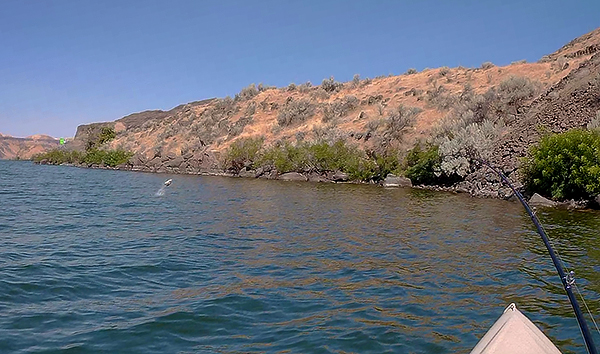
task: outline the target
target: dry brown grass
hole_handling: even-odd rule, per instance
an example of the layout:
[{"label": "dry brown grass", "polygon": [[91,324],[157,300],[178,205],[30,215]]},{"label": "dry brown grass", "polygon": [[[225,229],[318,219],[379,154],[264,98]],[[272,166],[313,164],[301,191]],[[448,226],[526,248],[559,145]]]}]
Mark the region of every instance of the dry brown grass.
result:
[{"label": "dry brown grass", "polygon": [[[323,88],[318,86],[280,90],[265,90],[246,95],[244,102],[236,102],[237,108],[234,114],[227,118],[227,122],[214,123],[232,126],[246,115],[248,104],[253,104],[256,108],[251,121],[246,124],[238,135],[228,138],[226,134],[215,139],[210,145],[211,150],[222,151],[237,139],[262,136],[266,145],[283,140],[295,141],[299,133],[307,139],[311,139],[315,130],[332,129],[330,119],[323,119],[324,107],[328,107],[348,96],[355,96],[360,104],[335,117],[335,130],[344,133],[364,133],[366,124],[383,116],[377,110],[383,110],[384,116],[394,107],[405,106],[421,109],[415,124],[405,132],[403,142],[405,149],[430,135],[432,130],[449,111],[428,102],[427,92],[443,85],[445,95],[459,95],[469,84],[475,94],[482,94],[512,76],[525,77],[541,83],[543,91],[558,82],[594,54],[581,55],[571,58],[563,59],[590,46],[600,44],[600,28],[567,45],[540,62],[532,63],[516,63],[502,67],[498,66],[483,68],[448,68],[428,69],[414,74],[375,78],[369,81],[361,80],[359,84],[347,82],[338,90],[331,90],[325,95],[315,93]],[[151,155],[158,147],[164,151],[180,153],[182,149],[202,145],[185,127],[199,120],[204,111],[215,105],[214,101],[193,106],[173,116],[152,121],[143,129],[136,131],[119,128],[120,133],[111,145],[118,146]],[[318,107],[313,115],[305,120],[289,126],[279,126],[277,120],[282,108],[291,101],[310,100]],[[159,140],[159,134],[178,125],[177,134]],[[559,58],[569,64],[565,70],[556,69]],[[366,147],[371,143],[360,140],[355,142]],[[376,104],[368,104],[369,100],[379,96]]]}]

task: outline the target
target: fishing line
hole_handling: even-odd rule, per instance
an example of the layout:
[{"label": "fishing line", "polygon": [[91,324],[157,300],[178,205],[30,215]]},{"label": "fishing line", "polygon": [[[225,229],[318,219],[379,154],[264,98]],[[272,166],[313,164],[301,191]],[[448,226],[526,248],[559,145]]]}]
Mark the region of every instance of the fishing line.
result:
[{"label": "fishing line", "polygon": [[[563,287],[566,292],[574,312],[588,352],[590,354],[598,354],[597,350],[581,309],[573,292],[572,287],[576,288],[581,298],[583,299],[582,295],[579,291],[575,284],[574,271],[565,272],[563,266],[564,262],[557,254],[543,227],[535,214],[520,192],[516,189],[504,174],[499,170],[493,167],[487,162],[481,159],[475,159],[499,175],[502,181],[510,187],[514,194],[519,200],[529,215],[544,243],[561,280]],[[595,322],[592,315],[592,320]]]},{"label": "fishing line", "polygon": [[[588,314],[591,319],[598,334],[600,334],[600,329],[593,315],[586,302],[584,297],[579,288],[573,279],[572,285],[577,291],[581,300],[584,305]],[[556,254],[563,266],[567,274],[571,274],[572,271],[570,271],[566,262],[562,258],[552,239],[548,236],[548,240],[554,249]],[[544,226],[540,222],[540,226],[544,231],[547,234]],[[537,214],[535,210],[533,210],[534,216],[535,214],[537,218]]]},{"label": "fishing line", "polygon": [[591,318],[597,332],[600,334],[600,330],[597,323],[596,322],[584,298],[582,293],[580,292],[579,288],[575,283],[574,286],[578,293],[588,313]]}]

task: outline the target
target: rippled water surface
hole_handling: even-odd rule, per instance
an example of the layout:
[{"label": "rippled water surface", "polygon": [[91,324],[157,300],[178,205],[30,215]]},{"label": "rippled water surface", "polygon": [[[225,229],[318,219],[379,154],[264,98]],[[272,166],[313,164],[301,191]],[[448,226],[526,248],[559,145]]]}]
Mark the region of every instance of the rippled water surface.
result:
[{"label": "rippled water surface", "polygon": [[[523,209],[517,203],[409,189],[385,189],[372,186],[299,183],[213,177],[160,175],[54,166],[37,166],[27,162],[0,161],[0,353],[196,353],[468,353],[509,302],[514,302],[565,352],[584,352],[580,333],[550,260]],[[578,281],[593,312],[598,316],[600,288],[600,214],[596,212],[544,211],[539,214],[563,258],[577,270]],[[156,194],[166,178],[174,180],[161,196]]]}]

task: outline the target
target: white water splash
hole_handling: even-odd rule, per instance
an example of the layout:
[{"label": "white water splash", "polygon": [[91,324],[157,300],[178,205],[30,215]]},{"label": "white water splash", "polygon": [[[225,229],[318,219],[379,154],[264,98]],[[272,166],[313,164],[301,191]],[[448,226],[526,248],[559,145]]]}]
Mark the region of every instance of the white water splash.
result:
[{"label": "white water splash", "polygon": [[165,188],[168,186],[163,185],[155,194],[155,196],[163,196],[165,192]]}]

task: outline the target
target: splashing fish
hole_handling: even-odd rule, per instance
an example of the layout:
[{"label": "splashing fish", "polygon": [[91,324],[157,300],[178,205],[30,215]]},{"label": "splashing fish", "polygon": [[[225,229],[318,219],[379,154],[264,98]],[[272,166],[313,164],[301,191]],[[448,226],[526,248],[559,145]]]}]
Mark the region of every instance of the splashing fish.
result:
[{"label": "splashing fish", "polygon": [[165,181],[163,185],[155,194],[156,196],[160,196],[164,195],[165,191],[165,188],[171,185],[172,183],[172,179],[169,179]]}]

